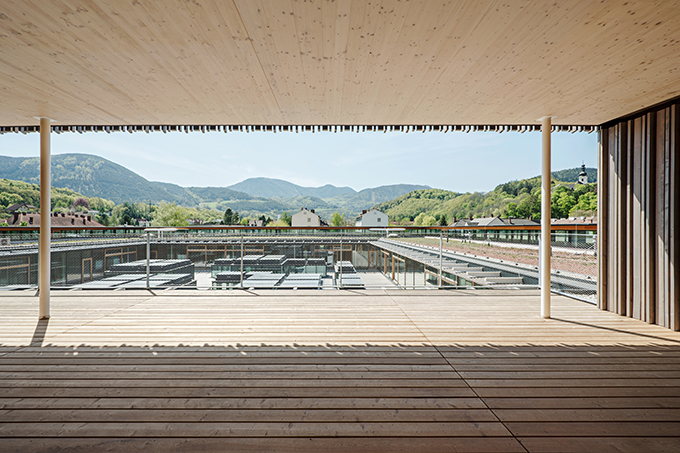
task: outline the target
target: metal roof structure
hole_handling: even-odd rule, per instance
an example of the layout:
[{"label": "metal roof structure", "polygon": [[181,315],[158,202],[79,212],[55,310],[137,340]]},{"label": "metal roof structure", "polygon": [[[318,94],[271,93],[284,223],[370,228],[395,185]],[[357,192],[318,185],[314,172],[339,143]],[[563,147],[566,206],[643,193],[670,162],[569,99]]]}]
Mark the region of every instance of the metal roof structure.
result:
[{"label": "metal roof structure", "polygon": [[538,130],[537,118],[552,116],[554,129],[578,130],[602,124],[680,95],[680,9],[675,1],[621,0],[594,2],[586,0],[500,2],[363,0],[313,1],[242,0],[190,2],[175,0],[141,2],[104,0],[47,2],[36,0],[3,2],[0,18],[0,132],[37,130],[37,117],[52,118],[54,131],[115,130],[325,130],[388,130],[408,128],[412,130]]}]

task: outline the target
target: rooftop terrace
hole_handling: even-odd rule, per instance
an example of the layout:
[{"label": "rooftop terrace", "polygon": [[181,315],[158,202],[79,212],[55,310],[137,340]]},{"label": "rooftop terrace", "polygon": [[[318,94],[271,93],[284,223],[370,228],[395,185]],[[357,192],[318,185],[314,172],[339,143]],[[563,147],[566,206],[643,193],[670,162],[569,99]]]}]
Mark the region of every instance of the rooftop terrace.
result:
[{"label": "rooftop terrace", "polygon": [[540,319],[538,291],[349,291],[305,292],[227,291],[212,293],[176,290],[153,294],[143,291],[85,293],[54,292],[51,320],[37,322],[38,300],[31,291],[0,293],[0,451],[46,451],[82,449],[86,451],[425,451],[668,451],[680,449],[680,333],[602,311],[592,305],[554,295],[551,319]]}]

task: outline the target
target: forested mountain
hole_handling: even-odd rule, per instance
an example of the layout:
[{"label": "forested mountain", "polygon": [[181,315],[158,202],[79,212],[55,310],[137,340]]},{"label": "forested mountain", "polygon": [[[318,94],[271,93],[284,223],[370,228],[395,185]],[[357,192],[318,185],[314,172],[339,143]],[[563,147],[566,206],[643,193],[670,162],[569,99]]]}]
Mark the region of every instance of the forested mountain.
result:
[{"label": "forested mountain", "polygon": [[[67,188],[89,197],[99,197],[111,200],[117,204],[130,203],[158,204],[162,202],[173,203],[187,207],[206,207],[223,211],[230,208],[248,216],[257,217],[263,214],[275,218],[285,212],[293,212],[303,207],[314,209],[323,217],[329,217],[335,212],[340,212],[349,218],[377,203],[391,199],[410,191],[428,187],[401,184],[367,189],[357,192],[349,187],[337,187],[329,184],[321,187],[302,187],[286,181],[267,178],[251,178],[229,187],[182,187],[176,184],[150,181],[120,165],[98,156],[83,154],[58,154],[52,156],[52,183],[54,187]],[[0,156],[0,177],[35,184],[39,183],[39,158],[32,158]]]},{"label": "forested mountain", "polygon": [[[528,179],[513,181],[499,185],[493,191],[486,193],[477,192],[464,194],[436,189],[414,191],[387,202],[377,204],[373,207],[385,213],[395,222],[412,222],[421,212],[438,220],[444,215],[450,224],[455,218],[501,216],[518,217],[540,219],[541,177],[535,177]],[[553,187],[551,197],[552,214],[554,218],[563,218],[573,215],[591,215],[597,208],[596,184],[576,185],[552,179]],[[568,175],[569,173],[554,172]]]},{"label": "forested mountain", "polygon": [[341,206],[344,210],[353,213],[357,213],[372,206],[377,203],[393,199],[402,195],[416,190],[429,189],[429,186],[400,184],[398,185],[391,185],[374,188],[365,189],[359,192],[334,197],[326,200],[331,205]]},{"label": "forested mountain", "polygon": [[[56,154],[51,157],[52,169],[51,182],[54,187],[68,188],[87,196],[95,196],[112,200],[117,203],[121,203],[125,201],[134,202],[148,202],[157,203],[163,201],[190,205],[195,202],[193,196],[177,185],[152,182],[120,165],[98,156],[83,154]],[[0,178],[23,181],[35,184],[39,184],[39,158],[10,157],[0,156]]]},{"label": "forested mountain", "polygon": [[[399,184],[366,189],[357,192],[350,188],[327,185],[315,188],[299,186],[283,180],[264,178],[252,178],[228,187],[182,187],[175,184],[150,181],[118,164],[97,156],[82,154],[52,155],[52,187],[70,189],[69,198],[81,194],[87,197],[99,197],[120,204],[125,202],[134,203],[157,204],[161,202],[174,203],[183,206],[209,208],[224,212],[228,208],[240,212],[242,216],[257,217],[264,215],[274,218],[286,212],[292,213],[303,207],[314,209],[324,218],[329,219],[335,211],[349,218],[372,206],[386,213],[395,221],[411,221],[422,212],[438,219],[443,215],[448,219],[497,215],[540,218],[540,177],[504,183],[487,193],[458,193],[416,185]],[[596,184],[573,187],[562,182],[576,182],[581,169],[574,168],[553,172],[555,188],[552,197],[554,216],[564,217],[577,212],[590,212],[596,209]],[[0,177],[35,184],[39,183],[39,159],[0,156]],[[16,194],[10,196],[11,181],[5,184],[4,205],[25,201],[35,204],[35,197],[26,195],[28,201]],[[586,169],[591,184],[596,182],[596,169]],[[27,186],[20,189],[22,194],[34,193],[36,189]]]},{"label": "forested mountain", "polygon": [[253,196],[268,198],[292,198],[302,196],[310,196],[324,199],[346,194],[356,194],[355,190],[349,187],[338,187],[328,184],[324,186],[316,188],[310,187],[303,187],[283,180],[260,177],[258,178],[250,178],[228,187],[230,189],[246,193]]},{"label": "forested mountain", "polygon": [[223,187],[190,187],[184,188],[177,186],[193,195],[197,203],[203,203],[218,202],[228,200],[252,200],[257,198],[246,193],[240,192]]}]

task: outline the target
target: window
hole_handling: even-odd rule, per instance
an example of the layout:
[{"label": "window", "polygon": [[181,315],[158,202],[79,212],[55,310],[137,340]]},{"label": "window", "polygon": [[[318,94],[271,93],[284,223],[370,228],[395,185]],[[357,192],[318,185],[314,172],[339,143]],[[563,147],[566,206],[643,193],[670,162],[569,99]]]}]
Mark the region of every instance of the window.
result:
[{"label": "window", "polygon": [[379,217],[377,219],[378,224],[379,223],[380,223],[382,219]]},{"label": "window", "polygon": [[310,223],[311,222],[311,218],[307,218],[307,222]]}]

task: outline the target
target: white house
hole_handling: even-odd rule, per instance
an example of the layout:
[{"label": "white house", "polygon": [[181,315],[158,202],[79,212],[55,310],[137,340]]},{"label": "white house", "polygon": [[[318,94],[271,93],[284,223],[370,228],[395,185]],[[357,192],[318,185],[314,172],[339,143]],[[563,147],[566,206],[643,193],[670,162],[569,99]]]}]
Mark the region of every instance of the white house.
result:
[{"label": "white house", "polygon": [[301,210],[292,216],[291,227],[318,227],[322,224],[319,216],[315,214],[314,209],[309,210],[306,208],[301,208]]},{"label": "white house", "polygon": [[388,227],[388,217],[387,215],[376,210],[372,210],[368,211],[364,210],[361,215],[356,218],[355,226],[374,227]]}]

